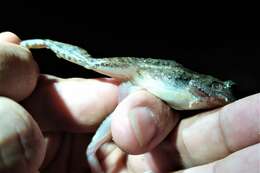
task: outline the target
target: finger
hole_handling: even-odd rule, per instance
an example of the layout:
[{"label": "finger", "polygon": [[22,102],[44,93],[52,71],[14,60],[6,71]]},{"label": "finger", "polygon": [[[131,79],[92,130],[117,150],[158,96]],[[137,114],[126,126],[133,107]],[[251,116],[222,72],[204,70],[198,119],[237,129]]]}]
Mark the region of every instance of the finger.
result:
[{"label": "finger", "polygon": [[256,145],[251,146],[239,151],[238,151],[223,159],[206,165],[196,167],[181,171],[175,172],[176,173],[202,173],[200,172],[207,173],[223,173],[259,173],[260,167],[259,168],[260,162],[260,144],[256,144]]},{"label": "finger", "polygon": [[182,162],[186,168],[187,167],[208,163],[225,157],[230,154],[246,147],[260,142],[259,136],[260,132],[259,126],[260,122],[260,93],[252,96],[245,98],[217,110],[209,112],[184,120],[180,124],[179,129],[176,136],[172,133],[172,144],[174,149],[177,140],[177,149],[181,157]]},{"label": "finger", "polygon": [[118,90],[118,84],[115,80],[109,79],[75,79],[77,78],[69,79],[63,79],[47,75],[41,75],[38,84],[32,95],[27,99],[22,102],[25,107],[32,115],[43,131],[58,131],[81,132],[93,131],[106,116],[114,109],[117,104]]},{"label": "finger", "polygon": [[18,44],[19,44],[21,40],[20,39],[18,36],[11,32],[4,32],[0,33],[0,41],[13,43]]},{"label": "finger", "polygon": [[39,168],[43,160],[45,151],[45,145],[43,137],[39,128],[32,118],[28,112],[15,102],[9,99],[4,97],[0,97],[0,154],[0,172],[10,172],[25,173],[29,172],[32,173],[36,172]]},{"label": "finger", "polygon": [[172,111],[167,105],[157,98],[149,93],[143,90],[134,93],[130,95],[120,103],[113,113],[112,126],[112,130],[113,140],[123,149],[130,153],[135,154],[143,153],[152,149],[165,138],[174,127],[178,121],[178,117],[177,113]]},{"label": "finger", "polygon": [[38,67],[36,63],[33,59],[31,53],[27,50],[18,46],[18,45],[12,43],[4,42],[3,40],[11,41],[15,42],[19,40],[14,35],[6,33],[8,34],[0,34],[0,48],[0,96],[5,96],[17,101],[22,100],[31,94],[36,85],[37,80],[38,76]]},{"label": "finger", "polygon": [[89,172],[87,171],[88,169],[86,159],[84,154],[86,149],[87,143],[87,138],[86,134],[78,134],[62,133],[64,134],[58,133],[47,134],[47,147],[46,156],[43,165],[42,165],[40,170],[41,172],[56,173],[57,171],[62,173],[71,172],[75,173],[84,172]]}]

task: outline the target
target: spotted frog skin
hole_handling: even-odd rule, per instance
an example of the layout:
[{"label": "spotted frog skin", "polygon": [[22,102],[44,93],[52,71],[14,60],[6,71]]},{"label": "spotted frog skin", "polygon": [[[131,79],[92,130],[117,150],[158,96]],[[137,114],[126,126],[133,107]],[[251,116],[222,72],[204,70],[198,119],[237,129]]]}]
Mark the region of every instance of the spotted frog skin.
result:
[{"label": "spotted frog skin", "polygon": [[[211,76],[195,72],[184,67],[180,64],[172,60],[168,60],[147,58],[123,57],[99,58],[94,58],[85,50],[79,47],[72,45],[47,39],[32,39],[22,41],[20,45],[27,48],[46,48],[52,50],[59,57],[84,67],[117,79],[123,83],[127,82],[139,87],[145,89],[165,102],[174,109],[179,110],[184,110],[207,109],[222,106],[235,100],[231,87],[234,83],[231,81],[222,81]],[[103,171],[95,155],[96,152],[101,145],[111,139],[110,125],[111,123],[111,116],[108,116],[98,129],[87,149],[87,157],[91,167],[94,172],[103,172]]]}]

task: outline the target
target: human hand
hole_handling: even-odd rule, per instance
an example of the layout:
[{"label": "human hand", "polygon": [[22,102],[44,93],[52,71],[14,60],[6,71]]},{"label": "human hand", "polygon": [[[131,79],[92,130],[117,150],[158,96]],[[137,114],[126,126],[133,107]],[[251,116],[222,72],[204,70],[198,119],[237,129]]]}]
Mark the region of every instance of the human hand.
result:
[{"label": "human hand", "polygon": [[[222,173],[243,173],[247,172],[254,173],[258,173],[260,169],[260,111],[259,106],[260,102],[260,94],[256,94],[242,99],[223,107],[215,110],[209,111],[187,118],[183,118],[175,128],[171,132],[166,139],[156,146],[150,147],[158,137],[167,133],[164,128],[161,124],[169,122],[169,125],[172,121],[168,119],[161,118],[165,112],[153,111],[153,117],[158,127],[154,127],[163,129],[160,133],[156,132],[152,135],[150,134],[153,130],[151,121],[144,121],[140,114],[122,113],[122,110],[131,110],[131,99],[136,101],[137,96],[131,95],[122,102],[114,112],[115,116],[112,126],[113,139],[119,146],[129,153],[139,154],[141,155],[125,155],[125,170],[132,172],[142,172],[150,170],[154,172],[203,173],[219,172]],[[145,105],[150,107],[155,105],[147,103],[154,99],[152,95],[143,97],[141,105]],[[165,105],[159,104],[155,104],[158,106],[152,110],[160,110]],[[142,145],[139,145],[138,138],[142,138]],[[110,150],[109,155],[114,155]],[[137,122],[134,126],[132,122]],[[130,119],[138,119],[133,121]],[[140,129],[135,129],[137,127]]]},{"label": "human hand", "polygon": [[[172,110],[157,98],[144,91],[137,91],[124,99],[115,109],[112,124],[113,140],[125,151],[134,155],[127,154],[112,144],[104,145],[98,153],[103,165],[107,171],[116,169],[120,172],[141,172],[149,170],[156,172],[176,171],[182,169],[207,164],[209,165],[192,168],[185,171],[201,172],[211,171],[214,164],[217,171],[224,165],[228,166],[244,158],[248,152],[259,151],[259,145],[253,145],[259,142],[259,128],[257,132],[259,121],[259,112],[257,107],[259,95],[250,97],[216,111],[181,120],[177,127],[179,113]],[[20,124],[33,124],[32,128],[24,127],[25,129],[2,135],[6,138],[0,138],[0,147],[3,151],[9,145],[1,145],[14,143],[17,138],[10,138],[13,140],[6,140],[13,136],[21,136],[21,139],[28,139],[28,135],[33,140],[29,140],[29,147],[23,147],[25,151],[31,151],[25,156],[22,151],[7,149],[13,152],[9,156],[19,155],[14,162],[12,172],[30,172],[35,172],[41,167],[42,172],[66,172],[86,172],[85,151],[88,141],[89,135],[83,134],[93,130],[104,117],[116,107],[118,94],[118,83],[107,79],[103,80],[63,79],[45,75],[40,77],[37,87],[28,99],[26,95],[21,100],[24,107],[28,110],[39,125],[41,130],[28,113],[20,106],[6,98],[0,108],[0,115],[14,126],[5,127],[8,123],[0,121],[0,136],[2,129],[13,129]],[[218,125],[220,119],[225,119],[223,127],[230,127],[225,139],[232,139],[232,151],[227,152]],[[249,166],[251,172],[257,169],[257,155],[251,159],[252,166],[241,164],[239,166]],[[29,72],[23,71],[11,77],[28,76]],[[240,121],[244,122],[244,128],[238,128]],[[10,105],[16,109],[21,111],[10,111]],[[46,145],[43,141],[43,134],[45,137]],[[228,172],[224,167],[221,171]],[[237,136],[243,132],[243,137]],[[226,158],[221,161],[216,161],[221,158]],[[21,120],[19,116],[27,118]],[[34,65],[32,69],[37,69]]]},{"label": "human hand", "polygon": [[0,173],[13,173],[60,172],[72,172],[77,173],[89,171],[86,161],[85,151],[90,138],[90,133],[97,127],[101,120],[115,108],[117,104],[118,90],[118,82],[111,79],[63,79],[48,75],[39,74],[38,66],[33,59],[29,51],[17,45],[21,41],[18,37],[11,33],[1,33],[0,38],[0,128]]}]

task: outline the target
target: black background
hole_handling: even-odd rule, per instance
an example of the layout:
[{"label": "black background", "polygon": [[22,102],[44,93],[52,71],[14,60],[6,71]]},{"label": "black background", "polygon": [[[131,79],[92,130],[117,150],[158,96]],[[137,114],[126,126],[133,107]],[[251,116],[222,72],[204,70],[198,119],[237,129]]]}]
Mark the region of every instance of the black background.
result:
[{"label": "black background", "polygon": [[[145,57],[172,59],[195,71],[212,75],[223,80],[233,80],[237,85],[237,96],[242,97],[259,92],[260,86],[259,60],[260,56],[260,42],[253,33],[249,36],[252,26],[247,25],[249,30],[243,30],[241,23],[237,24],[233,23],[234,19],[221,22],[218,16],[213,18],[201,20],[197,16],[172,13],[173,9],[160,12],[156,10],[140,11],[136,9],[126,9],[122,8],[113,10],[109,8],[104,12],[103,9],[93,10],[88,6],[79,9],[80,3],[75,7],[68,4],[66,8],[57,10],[57,6],[50,8],[51,4],[45,4],[39,0],[32,5],[24,3],[16,10],[9,10],[13,12],[1,14],[2,21],[0,31],[10,31],[16,33],[21,39],[40,38],[47,38],[72,44],[85,48],[94,57],[126,56]],[[41,72],[56,75],[60,77],[82,77],[86,78],[102,76],[65,61],[55,58],[54,54],[46,50],[32,50],[34,56],[40,66]],[[72,12],[71,9],[76,10]]]}]

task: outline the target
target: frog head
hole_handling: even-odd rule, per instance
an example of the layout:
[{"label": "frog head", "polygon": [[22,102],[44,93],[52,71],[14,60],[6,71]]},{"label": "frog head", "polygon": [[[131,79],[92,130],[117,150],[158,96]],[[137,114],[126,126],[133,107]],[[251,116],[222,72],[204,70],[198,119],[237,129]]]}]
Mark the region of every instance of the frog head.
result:
[{"label": "frog head", "polygon": [[211,76],[207,75],[198,75],[200,76],[196,76],[189,81],[188,86],[190,90],[197,99],[198,100],[192,104],[204,105],[208,105],[208,108],[220,106],[227,104],[234,101],[236,99],[235,98],[232,91],[233,91],[233,87],[231,87],[235,84],[234,82],[229,80],[227,81],[222,81]]}]

